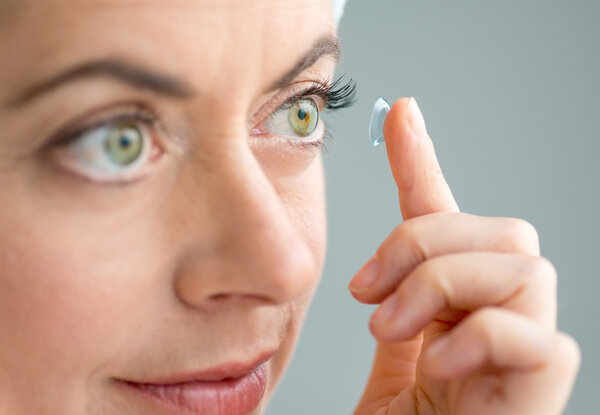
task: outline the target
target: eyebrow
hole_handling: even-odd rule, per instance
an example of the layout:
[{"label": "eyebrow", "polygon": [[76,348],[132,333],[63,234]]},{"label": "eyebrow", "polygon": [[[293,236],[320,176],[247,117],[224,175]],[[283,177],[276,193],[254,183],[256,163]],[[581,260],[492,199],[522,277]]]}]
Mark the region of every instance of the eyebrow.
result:
[{"label": "eyebrow", "polygon": [[[83,63],[65,71],[48,80],[36,84],[28,88],[14,100],[9,101],[9,106],[19,106],[67,83],[89,77],[106,76],[139,89],[146,90],[172,98],[187,99],[194,97],[197,93],[192,86],[183,80],[172,76],[152,71],[130,62],[113,58],[96,60]],[[267,88],[266,92],[279,89],[287,85],[301,73],[324,56],[332,56],[336,62],[340,59],[341,51],[338,39],[330,33],[317,39],[310,50],[303,55],[289,70]]]},{"label": "eyebrow", "polygon": [[324,56],[330,56],[334,58],[335,62],[339,61],[341,54],[341,50],[338,39],[333,35],[327,34],[317,39],[312,48],[299,59],[293,67],[270,86],[267,91],[277,90],[291,83],[298,75],[311,66],[317,61]]}]

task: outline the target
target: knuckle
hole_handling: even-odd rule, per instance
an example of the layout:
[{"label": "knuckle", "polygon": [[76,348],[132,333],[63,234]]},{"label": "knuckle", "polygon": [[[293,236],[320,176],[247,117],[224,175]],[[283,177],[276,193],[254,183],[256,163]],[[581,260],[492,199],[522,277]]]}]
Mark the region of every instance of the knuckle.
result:
[{"label": "knuckle", "polygon": [[440,165],[436,162],[433,166],[430,167],[428,171],[428,178],[429,182],[433,184],[438,188],[443,189],[447,189],[448,185],[443,172]]},{"label": "knuckle", "polygon": [[517,252],[532,253],[538,254],[539,250],[539,236],[537,231],[532,224],[522,219],[516,218],[504,218],[505,222],[506,236],[513,250]]},{"label": "knuckle", "polygon": [[394,239],[402,246],[408,246],[410,250],[418,261],[423,261],[430,257],[429,251],[422,235],[423,235],[421,224],[419,220],[408,220],[397,227],[394,231]]},{"label": "knuckle", "polygon": [[431,259],[424,262],[417,268],[419,268],[418,272],[429,288],[435,292],[442,293],[442,294],[448,303],[453,298],[452,285],[450,280],[446,272],[444,272],[443,260],[439,258]]},{"label": "knuckle", "polygon": [[443,180],[445,183],[445,180],[441,167],[438,163],[432,163],[434,164],[430,166],[429,171],[429,176],[435,180]]}]

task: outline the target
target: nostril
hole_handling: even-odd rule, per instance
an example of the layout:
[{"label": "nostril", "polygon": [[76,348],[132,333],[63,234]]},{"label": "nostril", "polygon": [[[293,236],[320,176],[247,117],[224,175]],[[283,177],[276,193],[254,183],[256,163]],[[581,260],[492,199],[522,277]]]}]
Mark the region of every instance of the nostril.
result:
[{"label": "nostril", "polygon": [[229,294],[216,294],[209,297],[209,300],[214,302],[219,303],[223,302],[229,299],[232,296]]},{"label": "nostril", "polygon": [[227,307],[234,304],[241,303],[264,303],[269,301],[263,297],[249,294],[224,293],[220,293],[209,296],[206,300],[207,306],[218,307]]}]

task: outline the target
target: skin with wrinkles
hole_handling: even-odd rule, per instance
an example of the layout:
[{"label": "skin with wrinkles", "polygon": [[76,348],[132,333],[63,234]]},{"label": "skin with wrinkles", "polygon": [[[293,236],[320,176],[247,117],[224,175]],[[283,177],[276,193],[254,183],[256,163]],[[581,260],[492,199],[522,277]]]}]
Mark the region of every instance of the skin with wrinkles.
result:
[{"label": "skin with wrinkles", "polygon": [[[262,414],[291,357],[309,303],[319,281],[325,256],[326,234],[323,168],[319,150],[279,134],[263,132],[264,121],[304,85],[332,78],[337,54],[331,49],[290,79],[290,71],[315,44],[332,48],[335,33],[330,0],[85,0],[7,0],[0,2],[0,126],[0,189],[0,413],[18,414],[162,414],[166,411],[118,386],[120,380],[139,382],[209,369],[228,363],[250,365],[267,352],[275,352],[264,368],[269,374],[265,397],[251,414]],[[392,107],[384,125],[385,142],[404,221],[394,229],[350,283],[351,294],[360,302],[380,305],[371,318],[370,329],[379,344],[363,397],[347,397],[358,404],[355,415],[480,415],[558,415],[564,408],[579,366],[579,350],[573,339],[556,330],[556,273],[551,263],[540,256],[538,235],[530,224],[514,218],[484,218],[460,212],[440,168],[417,101],[402,97]],[[153,142],[150,160],[136,175],[108,184],[87,170],[65,149],[64,131],[88,131],[96,121],[132,108],[145,107],[146,129]],[[82,64],[104,61],[101,71],[57,84],[56,76]],[[156,73],[151,86],[140,87],[139,77],[149,80],[148,72]],[[119,76],[114,76],[115,61],[122,62]],[[315,98],[321,111],[326,104]]]},{"label": "skin with wrinkles", "polygon": [[[0,54],[11,59],[1,59],[0,120],[4,130],[0,142],[0,185],[4,191],[0,211],[0,336],[11,341],[0,344],[0,403],[11,414],[53,413],[69,414],[154,413],[157,409],[116,389],[113,379],[144,380],[181,372],[200,371],[229,362],[250,363],[265,351],[278,350],[268,364],[269,380],[266,403],[290,358],[308,304],[320,276],[325,252],[325,217],[322,162],[318,152],[250,138],[248,123],[260,124],[273,108],[265,105],[276,96],[279,106],[289,94],[288,87],[266,93],[265,89],[284,74],[322,35],[336,34],[327,0],[290,3],[266,1],[242,2],[184,1],[53,0],[6,3],[0,10]],[[142,102],[161,112],[169,135],[163,138],[165,150],[143,179],[128,185],[97,185],[65,171],[46,145],[50,134],[88,112],[130,101]],[[184,99],[164,97],[100,76],[68,83],[19,106],[10,105],[27,88],[79,63],[105,57],[126,59],[137,65],[184,81],[194,89],[195,97]],[[335,60],[325,55],[292,81],[332,78]]]}]

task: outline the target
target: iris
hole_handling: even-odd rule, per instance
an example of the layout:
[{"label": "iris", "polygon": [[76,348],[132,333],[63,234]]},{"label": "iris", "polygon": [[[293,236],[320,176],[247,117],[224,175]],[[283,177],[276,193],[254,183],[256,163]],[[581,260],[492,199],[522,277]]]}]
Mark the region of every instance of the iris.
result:
[{"label": "iris", "polygon": [[142,151],[143,139],[142,132],[133,124],[119,124],[110,127],[105,143],[105,149],[110,159],[120,165],[127,165],[132,163],[138,158]]},{"label": "iris", "polygon": [[311,98],[301,98],[295,101],[294,101],[288,111],[288,121],[293,130],[300,136],[306,136],[311,134],[316,129],[319,118],[319,108],[315,101]]}]

